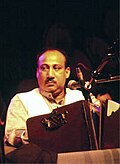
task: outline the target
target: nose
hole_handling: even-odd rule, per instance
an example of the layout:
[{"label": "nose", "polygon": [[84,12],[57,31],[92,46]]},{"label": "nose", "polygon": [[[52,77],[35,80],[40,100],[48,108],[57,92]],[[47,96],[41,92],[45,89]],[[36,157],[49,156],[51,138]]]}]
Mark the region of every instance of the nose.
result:
[{"label": "nose", "polygon": [[54,72],[53,68],[49,68],[48,73],[47,72],[48,77],[54,77]]}]

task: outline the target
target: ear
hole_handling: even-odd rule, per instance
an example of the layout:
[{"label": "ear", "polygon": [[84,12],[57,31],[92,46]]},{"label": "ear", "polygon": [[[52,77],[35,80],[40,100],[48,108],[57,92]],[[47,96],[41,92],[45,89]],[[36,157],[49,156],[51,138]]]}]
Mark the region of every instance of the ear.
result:
[{"label": "ear", "polygon": [[70,67],[67,67],[66,70],[66,79],[69,78],[70,74]]}]

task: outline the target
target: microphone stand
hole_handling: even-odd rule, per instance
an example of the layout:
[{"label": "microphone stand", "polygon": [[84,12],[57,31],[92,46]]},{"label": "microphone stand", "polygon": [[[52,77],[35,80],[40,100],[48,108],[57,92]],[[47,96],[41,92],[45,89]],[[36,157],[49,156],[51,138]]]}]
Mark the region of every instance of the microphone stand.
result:
[{"label": "microphone stand", "polygon": [[[89,119],[92,121],[91,122],[93,131],[93,135],[95,144],[95,148],[98,149],[98,145],[96,135],[94,124],[93,117],[92,119],[92,114],[90,111],[91,115],[90,113],[90,118],[89,118],[87,116],[87,108],[86,110],[85,106],[83,106],[84,116],[84,117],[88,131],[90,146],[91,151],[93,149],[92,140],[92,136],[91,136],[89,124],[88,125]],[[90,97],[90,92],[86,87],[85,89],[84,83],[83,76],[82,78],[82,73],[79,67],[77,67],[76,70],[78,77],[80,86],[81,86],[80,90],[81,90],[85,99],[88,103],[92,103],[91,96]]]},{"label": "microphone stand", "polygon": [[118,58],[116,54],[118,53],[118,56],[120,52],[119,49],[119,40],[117,37],[116,41],[114,41],[112,46],[108,47],[108,50],[106,58],[104,58],[100,64],[95,71],[94,71],[92,76],[94,77],[92,78],[97,78],[100,74],[103,69],[109,62],[111,60],[114,58]]},{"label": "microphone stand", "polygon": [[[102,112],[102,108],[100,105],[100,114],[99,118],[98,118],[97,114],[92,112],[92,116],[94,127],[93,125],[94,133],[94,137],[96,142],[96,146],[99,140],[99,148],[101,148],[100,142],[101,136],[101,129],[102,125],[101,124]],[[90,81],[90,85],[89,83],[90,86],[94,81],[95,83],[95,79],[99,76],[103,69],[109,62],[113,57],[117,57],[114,55],[116,54],[111,51],[115,50],[113,48],[115,47],[110,47],[108,55],[102,62],[98,67],[93,73],[92,77]],[[79,78],[79,83],[81,86],[81,90],[85,98],[85,100],[91,103],[92,103],[92,102],[89,89],[88,89],[84,86],[84,82],[82,73],[79,67],[79,65],[76,69],[78,80]],[[114,42],[114,44],[115,46],[119,44],[116,44],[118,43],[118,39],[117,42]],[[96,124],[99,119],[99,124],[100,125],[96,125]],[[87,125],[87,121],[88,121],[86,117],[85,120]],[[99,132],[97,131],[98,127],[99,126]],[[90,141],[91,141],[91,137],[89,136]],[[83,112],[86,113],[86,111]]]},{"label": "microphone stand", "polygon": [[79,81],[78,81],[81,87],[80,90],[82,91],[83,95],[84,96],[86,101],[91,102],[92,102],[90,95],[90,93],[88,89],[86,87],[85,89],[84,83],[83,76],[82,72],[78,66],[76,69],[77,76]]},{"label": "microphone stand", "polygon": [[91,102],[92,102],[90,95],[90,92],[83,86],[81,86],[81,90],[83,94],[83,96],[84,96],[86,101]]},{"label": "microphone stand", "polygon": [[[87,87],[89,88],[85,87],[84,79],[83,81],[83,75],[79,67],[77,67],[76,70],[77,76],[79,80],[79,83],[81,87],[80,89],[82,92],[85,99],[88,103],[88,104],[92,103],[92,101],[90,93],[89,87],[93,80],[93,77],[92,80],[90,82],[89,86]],[[95,125],[97,117],[96,119],[96,113],[93,113],[93,111],[89,112],[91,113],[90,116],[91,121],[92,125],[93,132],[95,144],[96,145],[96,149],[98,149],[98,146],[97,133]],[[85,120],[88,130],[89,133],[89,127],[87,123],[88,123],[88,119],[89,118],[85,117]],[[91,146],[91,142],[92,140],[91,135],[89,135],[89,138],[90,144]],[[85,112],[87,112],[85,108],[84,109],[84,115],[86,116],[87,113]]]}]

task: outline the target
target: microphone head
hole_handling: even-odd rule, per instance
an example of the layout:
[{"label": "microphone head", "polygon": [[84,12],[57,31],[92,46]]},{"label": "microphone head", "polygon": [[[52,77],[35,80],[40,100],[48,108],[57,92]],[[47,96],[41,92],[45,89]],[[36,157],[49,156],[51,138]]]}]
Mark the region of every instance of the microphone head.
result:
[{"label": "microphone head", "polygon": [[68,83],[67,87],[70,89],[75,90],[78,88],[80,88],[80,86],[79,82],[77,82],[74,80],[70,80]]}]

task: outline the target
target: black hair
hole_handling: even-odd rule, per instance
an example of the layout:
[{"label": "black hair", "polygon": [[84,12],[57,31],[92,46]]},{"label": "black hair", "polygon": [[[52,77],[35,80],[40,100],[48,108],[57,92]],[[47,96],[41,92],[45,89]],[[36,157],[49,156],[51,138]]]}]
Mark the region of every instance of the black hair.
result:
[{"label": "black hair", "polygon": [[106,94],[107,93],[111,95],[109,96],[112,96],[112,92],[110,88],[108,86],[104,85],[97,85],[93,88],[92,92],[95,96],[96,98],[99,94],[100,96]]}]

